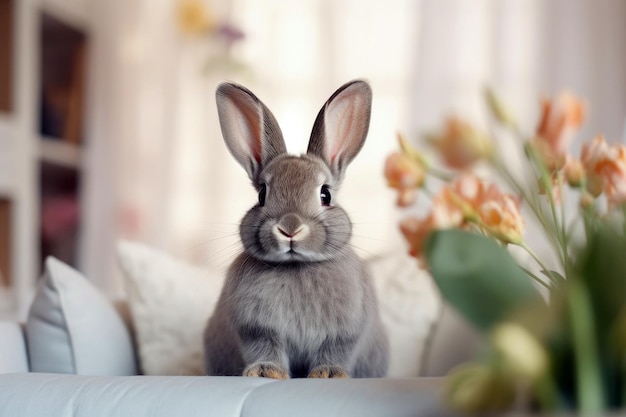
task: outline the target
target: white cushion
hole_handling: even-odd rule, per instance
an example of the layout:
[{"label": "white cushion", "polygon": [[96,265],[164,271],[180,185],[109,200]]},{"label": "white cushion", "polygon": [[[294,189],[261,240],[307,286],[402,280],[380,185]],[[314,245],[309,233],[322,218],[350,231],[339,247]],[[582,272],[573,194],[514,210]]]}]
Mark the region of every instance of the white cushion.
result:
[{"label": "white cushion", "polygon": [[388,334],[390,345],[390,360],[388,376],[393,377],[413,377],[421,375],[424,350],[428,343],[433,325],[436,321],[440,300],[439,294],[429,274],[419,268],[415,259],[408,256],[404,250],[397,250],[385,255],[367,260],[378,296],[380,315]]},{"label": "white cushion", "polygon": [[[223,273],[194,267],[173,259],[164,253],[136,243],[123,242],[118,245],[118,254],[125,277],[128,301],[135,330],[142,371],[148,375],[189,375],[204,374],[202,334],[219,296],[224,277]],[[368,260],[378,294],[381,317],[389,335],[391,350],[389,376],[400,377],[415,376],[419,375],[421,355],[437,312],[438,298],[429,276],[417,268],[415,259],[398,252]]]},{"label": "white cushion", "polygon": [[176,260],[162,252],[137,243],[121,242],[118,246],[118,256],[124,275],[127,298],[137,342],[140,365],[143,373],[147,375],[205,375],[203,355],[203,331],[219,296],[224,278],[222,274],[195,267]]},{"label": "white cushion", "polygon": [[27,344],[32,372],[60,373],[90,375],[136,375],[135,357],[131,338],[128,330],[110,302],[80,273],[53,257],[48,257],[45,263],[45,272],[38,286],[37,292],[29,313],[26,325]]}]

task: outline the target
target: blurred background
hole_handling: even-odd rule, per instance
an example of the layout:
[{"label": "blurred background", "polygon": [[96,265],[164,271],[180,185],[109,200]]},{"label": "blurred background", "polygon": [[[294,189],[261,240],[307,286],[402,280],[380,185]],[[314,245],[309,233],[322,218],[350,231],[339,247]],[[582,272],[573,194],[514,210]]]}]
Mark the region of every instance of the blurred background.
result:
[{"label": "blurred background", "polygon": [[215,87],[224,80],[239,82],[253,90],[278,117],[290,152],[304,152],[317,111],[336,87],[353,78],[369,79],[374,92],[372,119],[367,145],[349,169],[339,200],[356,223],[353,242],[363,256],[406,250],[396,227],[401,214],[394,205],[395,194],[386,188],[382,172],[385,156],[397,147],[395,132],[402,131],[415,141],[423,131],[439,127],[443,117],[453,112],[485,127],[488,121],[482,98],[484,86],[492,86],[518,115],[522,125],[532,132],[537,122],[540,98],[568,88],[586,99],[591,112],[577,143],[603,131],[609,141],[625,141],[626,91],[626,0],[613,0],[0,0],[0,316],[23,315],[46,257],[51,254],[77,267],[108,295],[117,296],[123,291],[115,260],[115,244],[120,238],[140,241],[207,268],[225,268],[239,249],[236,224],[257,198],[243,170],[231,158],[222,142],[214,99]]}]

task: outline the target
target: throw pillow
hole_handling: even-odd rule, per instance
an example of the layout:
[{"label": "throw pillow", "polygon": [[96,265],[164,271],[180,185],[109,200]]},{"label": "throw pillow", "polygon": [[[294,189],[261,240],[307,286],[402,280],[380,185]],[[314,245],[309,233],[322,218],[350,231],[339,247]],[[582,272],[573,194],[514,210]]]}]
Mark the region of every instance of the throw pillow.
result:
[{"label": "throw pillow", "polygon": [[47,257],[45,264],[45,272],[40,282],[28,316],[25,328],[27,337],[31,372],[40,372],[91,375],[136,375],[136,365],[132,341],[128,330],[110,302],[79,272],[53,257]]},{"label": "throw pillow", "polygon": [[127,300],[135,333],[140,366],[143,373],[147,375],[204,375],[203,344],[203,331],[220,294],[223,280],[223,274],[195,267],[174,259],[165,253],[137,243],[121,242],[118,246],[118,257],[124,275]]},{"label": "throw pillow", "polygon": [[440,296],[429,274],[418,267],[415,259],[408,256],[404,250],[400,249],[367,260],[377,292],[381,319],[387,331],[390,344],[390,360],[388,376],[393,377],[415,377],[422,374],[422,358],[431,336],[433,326],[437,319],[440,302]]}]

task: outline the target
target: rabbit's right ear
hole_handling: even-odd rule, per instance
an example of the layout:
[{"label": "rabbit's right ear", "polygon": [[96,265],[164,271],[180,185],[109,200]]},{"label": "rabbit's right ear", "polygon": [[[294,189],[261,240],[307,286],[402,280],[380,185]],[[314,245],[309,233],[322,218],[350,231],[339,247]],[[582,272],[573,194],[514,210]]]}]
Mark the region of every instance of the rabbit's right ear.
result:
[{"label": "rabbit's right ear", "polygon": [[216,101],[222,134],[227,147],[238,163],[244,167],[255,186],[259,185],[259,175],[262,169],[275,157],[287,151],[279,125],[271,112],[252,92],[242,86],[230,83],[223,83],[216,89]]}]

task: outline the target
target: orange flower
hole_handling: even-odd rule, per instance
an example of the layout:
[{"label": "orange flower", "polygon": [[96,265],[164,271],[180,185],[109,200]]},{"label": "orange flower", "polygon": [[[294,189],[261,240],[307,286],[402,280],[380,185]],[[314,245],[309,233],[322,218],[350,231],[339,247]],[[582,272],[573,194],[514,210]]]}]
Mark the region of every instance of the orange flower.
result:
[{"label": "orange flower", "polygon": [[470,223],[475,224],[488,232],[495,237],[507,243],[521,243],[524,227],[524,221],[520,212],[520,199],[510,195],[502,193],[495,185],[490,185],[471,174],[464,174],[451,185],[443,189],[434,199],[433,208],[434,224],[440,228],[445,227],[463,227]]},{"label": "orange flower", "polygon": [[525,224],[520,211],[521,200],[510,195],[502,193],[495,185],[490,185],[482,197],[478,209],[478,213],[482,223],[489,233],[500,240],[506,243],[521,243]]},{"label": "orange flower", "polygon": [[596,197],[605,192],[610,209],[625,203],[626,203],[626,146],[617,144],[608,145],[603,136],[599,135],[594,138],[590,144],[584,144],[581,155],[581,161],[585,169],[587,177],[587,191],[592,195]]},{"label": "orange flower", "polygon": [[433,138],[433,143],[438,149],[447,165],[456,169],[466,169],[479,160],[483,158],[490,157],[492,152],[492,145],[488,138],[469,124],[455,117],[452,117],[447,120],[442,134]]},{"label": "orange flower", "polygon": [[[450,188],[446,187],[441,194],[447,205],[437,205],[437,198],[434,204],[437,209],[441,211],[447,210],[445,218],[452,219],[448,227],[457,227],[463,223],[457,220],[461,216],[463,222],[473,223],[484,229],[495,237],[507,243],[520,243],[524,227],[524,221],[520,212],[520,199],[510,195],[502,193],[495,185],[490,185],[471,174],[465,174],[457,179]],[[458,214],[454,215],[454,211],[451,207],[456,207]]]},{"label": "orange flower", "polygon": [[424,267],[423,252],[424,244],[430,233],[435,230],[451,228],[466,228],[471,224],[475,224],[496,238],[506,243],[521,243],[524,226],[524,222],[520,212],[520,199],[500,192],[495,185],[489,185],[470,174],[464,174],[452,184],[446,186],[434,197],[431,214],[422,219],[411,217],[404,220],[400,223],[400,229],[410,247],[410,255],[416,257]]},{"label": "orange flower", "polygon": [[400,229],[403,235],[409,244],[410,247],[409,254],[419,260],[421,265],[423,266],[423,257],[422,259],[424,244],[430,233],[436,229],[433,216],[432,215],[424,219],[418,219],[414,217],[410,217],[401,221],[400,224]]},{"label": "orange flower", "polygon": [[433,224],[441,229],[445,228],[462,227],[466,222],[465,220],[468,214],[472,212],[471,206],[466,202],[450,187],[444,187],[439,194],[434,197],[432,206],[433,210],[431,215]]},{"label": "orange flower", "polygon": [[464,207],[466,215],[474,212],[484,197],[486,186],[485,182],[481,180],[474,175],[473,174],[465,173],[458,178],[453,184],[453,189],[463,200],[469,207]]},{"label": "orange flower", "polygon": [[585,109],[582,101],[573,95],[567,92],[562,92],[552,102],[546,99],[542,100],[542,116],[536,132],[536,137],[534,143],[537,149],[540,153],[547,167],[551,170],[558,170],[565,164],[565,156],[567,147],[573,135],[581,125],[585,116]]},{"label": "orange flower", "polygon": [[385,164],[384,173],[390,187],[397,189],[399,192],[397,203],[400,206],[407,206],[411,204],[415,201],[416,189],[422,186],[426,177],[424,167],[403,153],[396,152],[390,155],[387,159]]}]

